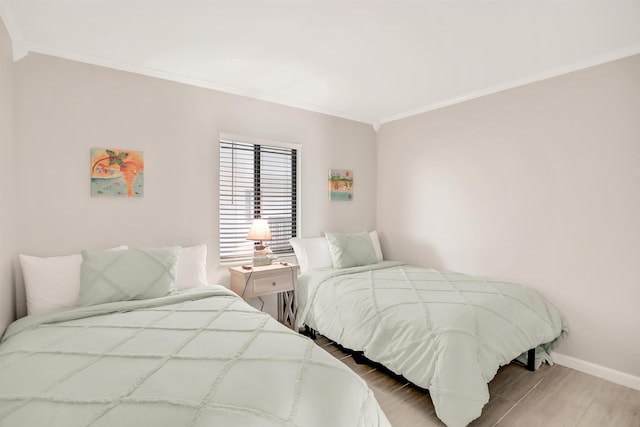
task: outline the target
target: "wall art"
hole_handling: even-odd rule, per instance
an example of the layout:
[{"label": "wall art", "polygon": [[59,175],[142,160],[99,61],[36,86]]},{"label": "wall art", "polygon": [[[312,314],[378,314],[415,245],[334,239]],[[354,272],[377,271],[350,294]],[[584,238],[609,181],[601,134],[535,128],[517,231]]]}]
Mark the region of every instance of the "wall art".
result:
[{"label": "wall art", "polygon": [[349,201],[353,200],[353,173],[351,170],[333,169],[329,169],[329,178],[328,182],[329,188],[329,199],[334,200]]},{"label": "wall art", "polygon": [[144,193],[144,163],[143,152],[131,150],[104,148],[91,148],[91,195],[95,197],[143,197]]}]

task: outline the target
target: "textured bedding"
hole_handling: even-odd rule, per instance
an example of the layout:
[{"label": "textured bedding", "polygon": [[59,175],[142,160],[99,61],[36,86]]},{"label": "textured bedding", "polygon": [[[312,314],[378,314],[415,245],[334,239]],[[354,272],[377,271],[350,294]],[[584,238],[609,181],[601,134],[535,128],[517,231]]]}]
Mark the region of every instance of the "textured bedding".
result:
[{"label": "textured bedding", "polygon": [[536,348],[536,367],[549,358],[548,352],[567,332],[566,322],[558,310],[535,291],[519,285],[460,274],[419,268],[392,262],[383,262],[372,265],[342,269],[323,269],[301,275],[297,291],[299,306],[297,322],[299,326],[306,324],[331,339],[350,349],[363,352],[366,357],[383,365],[429,391],[438,417],[450,427],[464,426],[481,415],[482,408],[489,400],[488,384],[500,366],[508,363],[530,349]]},{"label": "textured bedding", "polygon": [[13,323],[4,334],[0,347],[0,426],[40,427],[49,426],[153,426],[157,427],[208,426],[389,426],[388,422],[366,384],[350,370],[308,339],[287,329],[269,316],[254,309],[222,286],[209,288],[148,300],[110,303],[23,318]]}]

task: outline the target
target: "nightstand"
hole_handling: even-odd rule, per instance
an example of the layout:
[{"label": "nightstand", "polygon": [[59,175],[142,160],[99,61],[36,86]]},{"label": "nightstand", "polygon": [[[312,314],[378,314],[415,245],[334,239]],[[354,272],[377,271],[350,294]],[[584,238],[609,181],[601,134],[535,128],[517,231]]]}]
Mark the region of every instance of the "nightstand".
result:
[{"label": "nightstand", "polygon": [[260,297],[266,295],[277,294],[278,302],[278,321],[291,329],[295,329],[296,304],[294,287],[298,272],[298,265],[292,264],[285,265],[279,264],[274,264],[266,266],[254,267],[250,269],[244,269],[241,267],[233,267],[229,268],[231,279],[231,290],[243,298],[247,303],[252,298]]}]

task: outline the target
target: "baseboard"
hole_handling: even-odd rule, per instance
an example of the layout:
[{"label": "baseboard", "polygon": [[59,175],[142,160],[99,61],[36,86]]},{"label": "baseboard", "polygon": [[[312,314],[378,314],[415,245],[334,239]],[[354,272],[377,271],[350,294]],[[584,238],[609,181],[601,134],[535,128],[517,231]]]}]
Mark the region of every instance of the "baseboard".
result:
[{"label": "baseboard", "polygon": [[579,359],[554,352],[552,352],[551,355],[554,363],[574,369],[627,387],[640,391],[640,377],[629,374]]}]

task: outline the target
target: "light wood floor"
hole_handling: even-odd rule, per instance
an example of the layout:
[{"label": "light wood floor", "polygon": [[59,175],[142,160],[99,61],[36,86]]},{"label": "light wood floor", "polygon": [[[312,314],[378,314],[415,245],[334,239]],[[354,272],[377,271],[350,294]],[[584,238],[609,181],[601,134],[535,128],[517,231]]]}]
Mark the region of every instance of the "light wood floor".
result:
[{"label": "light wood floor", "polygon": [[[474,421],[470,426],[530,426],[551,427],[560,426],[583,427],[640,427],[640,392],[558,365],[551,366],[545,365],[535,372],[529,372],[522,366],[511,364],[501,368],[489,385],[490,401],[483,409],[482,416]],[[428,392],[418,389],[366,364],[357,364],[349,353],[345,352],[325,337],[318,335],[316,343],[348,366],[365,380],[373,391],[383,410],[394,427],[415,426],[445,426],[436,416]]]}]

